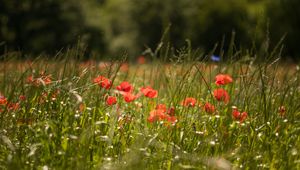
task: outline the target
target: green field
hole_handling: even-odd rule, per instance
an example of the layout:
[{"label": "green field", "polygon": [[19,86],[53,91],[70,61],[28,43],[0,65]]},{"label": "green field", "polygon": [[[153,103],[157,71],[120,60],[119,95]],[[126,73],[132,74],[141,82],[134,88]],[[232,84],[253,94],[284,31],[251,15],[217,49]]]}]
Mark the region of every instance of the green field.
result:
[{"label": "green field", "polygon": [[163,62],[157,59],[146,58],[146,61],[131,62],[117,61],[107,62],[93,61],[81,62],[67,59],[51,60],[1,61],[0,66],[0,169],[130,169],[251,169],[300,169],[300,74],[299,65],[285,64],[276,59],[265,62],[256,62],[250,59],[231,62],[189,61],[178,58],[172,62]]}]

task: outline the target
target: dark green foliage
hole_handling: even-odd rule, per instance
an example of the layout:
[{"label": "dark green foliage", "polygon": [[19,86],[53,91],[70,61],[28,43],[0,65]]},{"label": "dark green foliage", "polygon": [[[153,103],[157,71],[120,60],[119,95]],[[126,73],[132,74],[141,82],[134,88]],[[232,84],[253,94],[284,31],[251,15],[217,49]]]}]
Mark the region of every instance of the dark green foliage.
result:
[{"label": "dark green foliage", "polygon": [[162,1],[156,0],[152,1],[150,0],[142,1],[136,0],[136,5],[134,9],[132,11],[132,15],[131,17],[136,19],[135,21],[137,25],[137,31],[141,36],[143,33],[147,35],[138,37],[138,41],[141,42],[140,46],[141,48],[146,44],[154,49],[159,42],[164,29],[163,12],[160,11],[165,11],[161,8],[164,8],[163,3]]},{"label": "dark green foliage", "polygon": [[300,10],[299,12],[300,1],[298,0],[276,0],[274,1],[273,1],[267,5],[267,17],[269,18],[270,22],[270,37],[274,39],[272,45],[275,45],[276,41],[279,41],[285,34],[286,36],[284,41],[285,47],[285,54],[288,55],[294,59],[298,59],[299,61],[300,51],[299,46],[298,44],[300,40]]},{"label": "dark green foliage", "polygon": [[[227,51],[246,49],[251,49],[254,53],[260,51],[268,52],[276,46],[281,38],[285,35],[284,46],[284,56],[290,56],[295,60],[300,54],[297,44],[300,38],[299,28],[300,14],[297,8],[300,4],[299,0],[276,0],[272,1],[264,0],[200,0],[142,0],[87,0],[83,1],[67,0],[25,0],[21,1],[13,0],[0,0],[0,55],[8,51],[20,51],[26,54],[30,53],[37,54],[44,53],[49,54],[75,46],[86,52],[85,58],[92,55],[97,57],[110,56],[117,57],[124,53],[133,58],[149,47],[154,50],[160,42],[166,42],[172,47],[178,49],[184,46],[189,39],[194,49],[199,48],[203,54],[211,50],[217,45],[216,52],[226,54]],[[233,32],[235,36],[232,48],[229,48]]]},{"label": "dark green foliage", "polygon": [[135,0],[135,6],[132,11],[132,18],[137,26],[137,31],[139,35],[145,35],[139,37],[138,41],[142,43],[140,46],[143,47],[146,45],[154,49],[160,41],[165,30],[170,26],[170,29],[167,36],[167,41],[171,42],[173,46],[177,47],[181,47],[183,44],[185,39],[185,35],[184,30],[186,30],[186,23],[188,19],[185,17],[184,13],[186,10],[184,1],[179,0],[175,3],[169,0],[164,1],[154,0],[147,0],[143,1]]},{"label": "dark green foliage", "polygon": [[[239,46],[247,47],[251,46],[252,41],[257,41],[253,36],[256,30],[258,16],[254,16],[250,14],[248,5],[253,2],[231,0],[226,2],[219,0],[209,1],[187,0],[178,0],[175,2],[168,0],[164,1],[154,0],[148,0],[140,1],[138,0],[128,1],[113,0],[104,2],[103,12],[108,22],[103,24],[105,28],[107,43],[110,52],[121,52],[117,49],[123,49],[127,47],[128,51],[140,52],[147,47],[155,49],[160,42],[168,42],[173,47],[177,49],[185,45],[186,39],[190,39],[193,48],[201,48],[207,52],[213,48],[215,43],[219,42],[219,47],[226,52],[230,43],[232,32],[236,33],[235,43]],[[220,44],[224,39],[223,45]],[[104,25],[109,25],[108,27]]]},{"label": "dark green foliage", "polygon": [[251,20],[248,12],[247,11],[247,5],[244,1],[228,0],[230,1],[214,0],[212,1],[205,1],[199,5],[195,19],[191,20],[191,35],[190,37],[195,47],[203,46],[205,50],[210,50],[214,47],[215,43],[219,42],[219,46],[224,37],[225,39],[224,44],[224,48],[227,49],[229,45],[232,32],[236,32],[236,42],[243,45],[247,46],[251,40],[251,31],[255,29],[255,24],[251,25]]},{"label": "dark green foliage", "polygon": [[[56,51],[75,44],[81,36],[87,33],[92,35],[96,34],[100,34],[100,30],[96,31],[86,25],[84,17],[79,4],[72,0],[62,1],[64,0],[45,0],[41,1],[37,0],[25,0],[21,1],[15,0],[0,0],[0,41],[11,50],[19,50],[31,53],[42,53],[40,52],[52,53]],[[93,42],[92,36],[86,41]]]}]

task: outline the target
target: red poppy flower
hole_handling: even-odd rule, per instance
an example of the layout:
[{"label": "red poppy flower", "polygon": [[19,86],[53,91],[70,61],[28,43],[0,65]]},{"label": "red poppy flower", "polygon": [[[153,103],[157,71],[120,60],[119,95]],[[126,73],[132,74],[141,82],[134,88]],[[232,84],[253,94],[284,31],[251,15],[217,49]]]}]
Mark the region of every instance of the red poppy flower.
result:
[{"label": "red poppy flower", "polygon": [[177,117],[175,116],[168,116],[167,119],[168,122],[171,123],[176,123],[177,121]]},{"label": "red poppy flower", "polygon": [[139,90],[147,97],[152,98],[156,98],[158,94],[158,92],[150,87],[150,86],[146,87],[143,87]]},{"label": "red poppy flower", "polygon": [[239,120],[241,115],[237,108],[234,108],[232,112],[232,115],[235,120]]},{"label": "red poppy flower", "polygon": [[147,118],[148,122],[152,123],[156,121],[157,117],[152,115],[151,115]]},{"label": "red poppy flower", "polygon": [[138,64],[145,64],[146,62],[146,60],[144,56],[139,56],[137,60]]},{"label": "red poppy flower", "polygon": [[6,105],[7,103],[7,99],[3,96],[0,95],[0,105]]},{"label": "red poppy flower", "polygon": [[215,108],[214,105],[210,104],[211,103],[206,103],[204,106],[204,108],[205,112],[210,113],[214,113],[215,112]]},{"label": "red poppy flower", "polygon": [[196,104],[197,100],[195,98],[189,97],[187,98],[181,102],[181,105],[185,106],[189,107],[187,106],[194,107]]},{"label": "red poppy flower", "polygon": [[79,111],[81,112],[85,111],[86,107],[87,106],[83,103],[82,102],[79,106]]},{"label": "red poppy flower", "polygon": [[33,83],[34,81],[32,74],[31,76],[27,77],[27,78],[26,82],[29,83]]},{"label": "red poppy flower", "polygon": [[115,88],[117,88],[117,90],[127,92],[131,92],[133,90],[133,86],[128,82],[125,81],[123,82]]},{"label": "red poppy flower", "polygon": [[19,98],[19,100],[24,101],[26,100],[26,96],[24,95],[20,95]]},{"label": "red poppy flower", "polygon": [[164,110],[158,109],[157,110],[153,110],[151,111],[149,116],[147,120],[151,123],[153,123],[155,121],[159,120],[163,120],[167,117],[164,112]]},{"label": "red poppy flower", "polygon": [[125,72],[127,72],[129,69],[129,64],[127,63],[122,63],[120,67],[120,71]]},{"label": "red poppy flower", "polygon": [[232,83],[233,80],[231,76],[226,74],[218,74],[215,78],[216,82],[215,83],[217,86],[224,85],[231,83]]},{"label": "red poppy flower", "polygon": [[229,95],[225,89],[220,88],[213,91],[214,95],[214,97],[217,99],[215,100],[226,102],[224,103],[228,103],[230,99]]},{"label": "red poppy flower", "polygon": [[128,92],[123,92],[125,93],[122,93],[124,100],[128,103],[134,101],[137,97],[134,95]]},{"label": "red poppy flower", "polygon": [[97,84],[103,88],[108,89],[111,87],[112,83],[110,80],[103,76],[99,76],[95,78],[94,77],[93,82]]},{"label": "red poppy flower", "polygon": [[248,116],[247,112],[244,112],[240,113],[236,107],[234,109],[233,107],[232,116],[235,120],[237,120],[241,122],[241,123],[246,120],[246,119]]},{"label": "red poppy flower", "polygon": [[50,75],[46,75],[48,76],[44,76],[41,78],[45,86],[46,85],[47,85],[51,83],[52,82],[51,77]]},{"label": "red poppy flower", "polygon": [[153,122],[158,120],[161,121],[168,121],[170,123],[175,123],[177,122],[177,118],[173,115],[175,115],[175,110],[172,106],[171,108],[167,110],[166,105],[164,104],[158,104],[156,107],[156,109],[151,111],[149,116],[147,120],[149,121],[147,122],[153,123]]},{"label": "red poppy flower", "polygon": [[159,109],[164,111],[165,113],[167,110],[167,108],[165,104],[159,104],[156,106],[156,110],[158,110]]},{"label": "red poppy flower", "polygon": [[46,85],[50,84],[52,82],[51,77],[51,75],[44,75],[42,74],[40,78],[34,78],[32,75],[28,77],[27,78],[26,82],[32,84],[36,86],[40,86],[41,84]]},{"label": "red poppy flower", "polygon": [[8,110],[12,110],[15,111],[19,109],[20,105],[19,103],[9,103],[7,106]]},{"label": "red poppy flower", "polygon": [[285,117],[286,110],[285,106],[281,106],[278,108],[279,114],[279,115],[283,117],[284,115]]},{"label": "red poppy flower", "polygon": [[106,99],[106,104],[109,106],[113,105],[117,103],[117,98],[113,96],[108,96],[107,101]]},{"label": "red poppy flower", "polygon": [[[57,89],[51,93],[50,98],[50,99],[54,101],[55,100],[56,100],[60,93],[60,91],[61,90]],[[45,94],[45,97],[49,96],[47,95],[49,94]]]},{"label": "red poppy flower", "polygon": [[243,122],[248,116],[247,112],[242,112],[240,118],[240,122]]},{"label": "red poppy flower", "polygon": [[168,109],[167,112],[168,115],[173,116],[175,115],[175,109],[176,108],[172,107]]}]

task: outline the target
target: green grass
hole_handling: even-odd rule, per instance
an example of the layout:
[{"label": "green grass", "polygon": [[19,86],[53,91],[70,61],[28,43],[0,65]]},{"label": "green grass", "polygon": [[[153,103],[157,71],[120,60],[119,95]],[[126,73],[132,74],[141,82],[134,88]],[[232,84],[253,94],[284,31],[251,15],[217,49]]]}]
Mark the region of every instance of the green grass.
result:
[{"label": "green grass", "polygon": [[[278,61],[261,63],[250,62],[246,64],[242,59],[236,62],[220,63],[189,61],[181,61],[166,63],[157,60],[143,64],[129,63],[129,70],[125,65],[121,66],[120,62],[106,63],[93,61],[84,63],[66,59],[56,61],[39,59],[34,61],[7,61],[0,63],[0,94],[10,103],[19,103],[19,108],[9,109],[8,104],[0,106],[1,110],[0,115],[0,169],[159,169],[300,169],[300,163],[300,73],[299,66],[282,64]],[[115,87],[123,81],[129,81],[134,87],[134,94],[139,92],[140,87],[150,86],[158,91],[158,98],[149,98],[142,96],[131,103],[126,103],[121,95],[116,93]],[[166,121],[148,122],[148,117],[157,104],[164,104],[168,107],[174,107],[177,121],[173,126]],[[233,82],[222,87],[227,90],[230,96],[230,103],[217,102],[212,93],[214,89],[219,88],[215,83],[215,76],[220,73],[228,74],[233,77]],[[33,75],[37,79],[43,71],[45,75],[51,75],[51,83],[45,86],[41,80],[39,86],[27,82],[27,77]],[[93,79],[101,74],[114,82],[112,88],[107,90],[93,83]],[[249,117],[243,122],[235,121],[232,116],[232,106],[236,106],[241,111],[246,111]],[[194,97],[198,102],[195,107],[185,107],[181,105],[181,101],[188,97]],[[211,114],[205,112],[203,105],[207,102],[212,103],[216,109],[215,113]],[[107,95],[117,96],[117,105],[109,106],[105,103]],[[280,115],[278,110],[283,105],[286,110],[284,115]],[[26,96],[25,100],[18,99],[22,95]]]}]

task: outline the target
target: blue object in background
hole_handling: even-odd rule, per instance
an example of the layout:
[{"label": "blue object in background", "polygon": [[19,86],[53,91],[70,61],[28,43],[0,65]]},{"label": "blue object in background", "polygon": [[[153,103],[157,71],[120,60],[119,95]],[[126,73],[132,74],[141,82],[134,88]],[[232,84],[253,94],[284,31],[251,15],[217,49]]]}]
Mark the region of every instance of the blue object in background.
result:
[{"label": "blue object in background", "polygon": [[211,58],[212,61],[219,62],[221,60],[220,56],[214,55],[212,55]]}]

